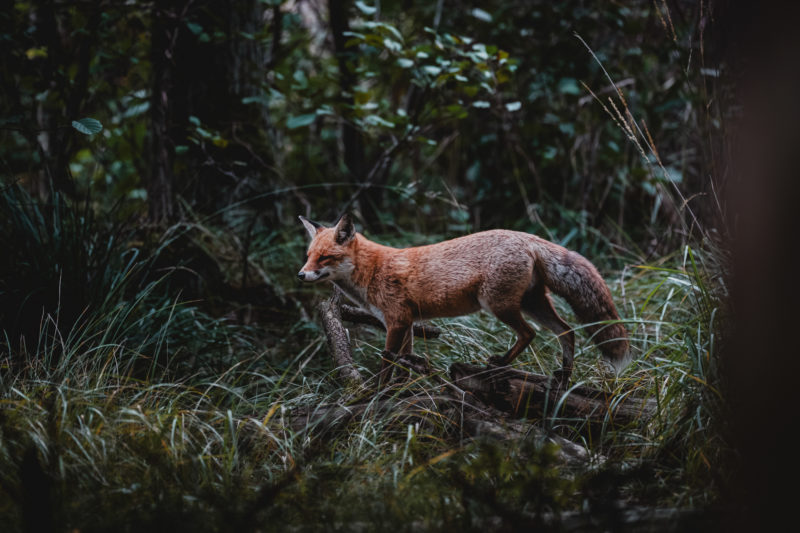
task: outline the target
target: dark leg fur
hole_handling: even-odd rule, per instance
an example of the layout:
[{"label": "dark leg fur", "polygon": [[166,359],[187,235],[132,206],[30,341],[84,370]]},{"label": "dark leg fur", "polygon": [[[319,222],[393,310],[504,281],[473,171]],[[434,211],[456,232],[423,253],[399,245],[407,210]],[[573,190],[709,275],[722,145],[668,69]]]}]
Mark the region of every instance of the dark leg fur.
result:
[{"label": "dark leg fur", "polygon": [[378,389],[383,389],[386,384],[392,379],[395,363],[396,356],[392,352],[385,350],[381,354],[382,361],[380,370],[378,374]]},{"label": "dark leg fur", "polygon": [[[387,333],[385,349],[381,356],[382,358],[382,363],[379,375],[379,388],[383,388],[386,384],[390,382],[395,368],[403,357],[411,353],[413,338],[413,331],[410,324],[394,324],[387,327]],[[408,375],[408,370],[397,367],[398,377],[402,374]]]},{"label": "dark leg fur", "polygon": [[574,350],[574,333],[567,323],[559,316],[553,307],[549,294],[543,285],[538,285],[524,294],[522,301],[522,308],[533,317],[535,321],[550,330],[557,335],[562,348],[562,369],[556,373],[556,378],[566,385],[571,375],[573,366]]},{"label": "dark leg fur", "polygon": [[490,364],[504,366],[510,364],[530,343],[534,338],[536,334],[535,330],[525,321],[519,309],[493,310],[492,311],[498,319],[513,329],[517,335],[517,341],[505,355],[501,357],[494,357],[490,358]]}]

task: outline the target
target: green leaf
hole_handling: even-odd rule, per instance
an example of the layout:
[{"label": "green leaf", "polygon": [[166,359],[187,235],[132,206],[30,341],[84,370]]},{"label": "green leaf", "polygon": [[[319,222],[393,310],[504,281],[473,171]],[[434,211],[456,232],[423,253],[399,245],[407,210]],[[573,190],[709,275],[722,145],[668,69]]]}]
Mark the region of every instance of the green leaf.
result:
[{"label": "green leaf", "polygon": [[25,53],[28,59],[31,60],[33,59],[47,57],[47,47],[40,47],[38,48],[32,48],[28,49]]},{"label": "green leaf", "polygon": [[665,177],[666,179],[675,183],[682,183],[682,175],[681,171],[676,168],[671,166],[668,166],[664,168]]},{"label": "green leaf", "polygon": [[241,102],[246,105],[256,103],[263,105],[269,105],[269,101],[266,97],[262,95],[256,96],[248,96],[242,98]]},{"label": "green leaf", "polygon": [[364,40],[365,38],[364,34],[356,32],[350,31],[344,31],[346,32],[342,32],[342,35],[346,37],[352,37],[360,40]]},{"label": "green leaf", "polygon": [[294,129],[310,125],[315,121],[316,117],[316,113],[310,113],[306,114],[294,116],[290,116],[287,120],[286,124],[288,129]]},{"label": "green leaf", "polygon": [[391,33],[398,41],[403,42],[404,40],[399,30],[394,26],[390,24],[382,22],[376,21],[367,21],[362,25],[366,28],[371,29],[379,29]]},{"label": "green leaf", "polygon": [[473,53],[467,55],[476,63],[488,60],[490,54],[488,53],[485,45],[481,43],[476,43],[472,45]]},{"label": "green leaf", "polygon": [[480,20],[487,22],[491,22],[492,18],[491,14],[484,10],[479,8],[474,8],[471,12],[472,16]]},{"label": "green leaf", "polygon": [[402,50],[402,45],[398,42],[388,38],[385,38],[383,41],[384,47],[390,51],[399,52]]},{"label": "green leaf", "polygon": [[394,35],[398,41],[403,42],[404,40],[402,35],[398,29],[394,26],[390,24],[383,24],[383,27],[388,31]]},{"label": "green leaf", "polygon": [[475,96],[479,91],[481,87],[474,85],[467,85],[462,88],[462,89],[465,94],[470,97],[470,98]]},{"label": "green leaf", "polygon": [[308,88],[308,78],[303,70],[297,69],[293,74],[293,78],[298,84],[292,84],[292,89],[295,90],[300,89],[300,90]]},{"label": "green leaf", "polygon": [[446,105],[446,110],[452,115],[456,118],[460,119],[468,117],[468,112],[462,105],[458,104],[452,104],[447,106]]},{"label": "green leaf", "polygon": [[559,82],[558,87],[558,91],[564,94],[577,95],[581,93],[581,91],[579,87],[576,79],[572,78],[562,78]]},{"label": "green leaf", "polygon": [[414,66],[414,61],[410,59],[406,58],[398,58],[397,63],[400,67],[405,68],[410,68]]},{"label": "green leaf", "polygon": [[98,120],[91,118],[83,118],[72,122],[72,127],[83,134],[90,135],[100,132],[103,128],[102,124]]},{"label": "green leaf", "polygon": [[367,5],[363,1],[359,0],[354,4],[360,11],[366,15],[373,15],[377,11],[377,7]]},{"label": "green leaf", "polygon": [[369,124],[376,126],[381,126],[391,128],[395,127],[395,124],[377,115],[369,115],[365,117],[364,121]]},{"label": "green leaf", "polygon": [[467,180],[474,183],[479,179],[481,170],[481,165],[480,161],[476,161],[466,170],[466,176]]}]

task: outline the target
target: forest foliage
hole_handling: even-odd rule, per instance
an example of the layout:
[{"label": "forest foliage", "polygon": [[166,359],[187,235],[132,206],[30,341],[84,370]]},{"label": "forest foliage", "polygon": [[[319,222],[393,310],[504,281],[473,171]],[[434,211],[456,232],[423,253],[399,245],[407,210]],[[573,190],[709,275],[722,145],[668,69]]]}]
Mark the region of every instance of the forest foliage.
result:
[{"label": "forest foliage", "polygon": [[[88,192],[101,207],[124,198],[128,213],[137,202],[150,202],[151,218],[182,219],[187,207],[208,215],[224,208],[232,218],[259,216],[259,227],[280,228],[286,213],[309,212],[321,220],[333,219],[346,207],[357,209],[368,231],[383,232],[398,225],[416,233],[449,233],[493,227],[510,227],[554,234],[564,242],[629,241],[648,252],[680,243],[686,232],[679,224],[687,209],[703,211],[703,201],[691,198],[687,205],[672,200],[676,187],[687,196],[708,192],[709,143],[703,141],[721,121],[702,102],[719,72],[704,62],[702,31],[709,15],[691,3],[632,2],[593,9],[581,1],[551,3],[503,2],[489,8],[441,2],[420,3],[260,2],[18,2],[2,15],[4,90],[2,143],[5,174],[45,193],[50,184],[73,195]],[[87,116],[106,126],[98,135],[81,136],[68,125]]]},{"label": "forest foliage", "polygon": [[[295,0],[35,1],[17,1],[0,13],[0,246],[0,315],[3,411],[0,416],[1,513],[16,529],[42,520],[90,530],[161,523],[223,530],[232,523],[247,529],[282,518],[294,524],[400,521],[436,529],[507,524],[558,527],[560,511],[609,508],[617,499],[639,504],[708,505],[716,501],[727,451],[716,431],[715,417],[724,407],[716,381],[717,338],[726,320],[724,197],[728,170],[719,164],[724,130],[735,115],[722,63],[711,45],[715,14],[705,4],[680,0],[611,2],[509,0],[503,2]],[[658,398],[661,411],[656,427],[609,434],[583,445],[610,462],[563,470],[553,446],[527,439],[516,442],[463,441],[444,418],[420,428],[379,413],[330,442],[309,444],[314,428],[294,432],[275,428],[293,408],[344,400],[324,354],[324,338],[314,318],[315,290],[298,287],[293,277],[303,261],[305,234],[295,215],[331,222],[345,211],[355,214],[360,231],[389,244],[416,245],[493,227],[532,232],[587,255],[606,275],[642,361],[620,386]],[[423,348],[441,370],[454,360],[487,358],[507,343],[502,326],[484,316],[454,321],[442,343]],[[353,346],[366,370],[374,369],[381,336],[359,330]],[[604,386],[588,342],[576,378]],[[526,365],[549,373],[557,359],[553,338]],[[39,516],[30,508],[32,498],[47,502],[52,514]],[[408,386],[434,391],[436,384],[422,380]],[[347,503],[366,495],[373,499],[355,508]]]}]

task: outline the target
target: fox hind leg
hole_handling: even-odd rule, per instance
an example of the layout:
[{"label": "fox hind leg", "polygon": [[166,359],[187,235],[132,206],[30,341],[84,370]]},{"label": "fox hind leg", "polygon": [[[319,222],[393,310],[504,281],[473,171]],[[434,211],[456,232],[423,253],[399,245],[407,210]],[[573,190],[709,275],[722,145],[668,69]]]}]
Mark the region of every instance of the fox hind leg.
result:
[{"label": "fox hind leg", "polygon": [[491,309],[492,313],[500,320],[514,330],[517,335],[517,339],[515,343],[503,357],[490,357],[490,363],[496,365],[508,365],[527,347],[534,338],[536,333],[532,326],[526,322],[521,313],[519,308],[515,309]]},{"label": "fox hind leg", "polygon": [[545,285],[538,284],[523,295],[521,304],[524,311],[531,315],[536,322],[556,334],[562,349],[562,369],[557,375],[562,381],[567,382],[572,372],[574,356],[574,333],[572,329],[558,314],[554,308]]}]

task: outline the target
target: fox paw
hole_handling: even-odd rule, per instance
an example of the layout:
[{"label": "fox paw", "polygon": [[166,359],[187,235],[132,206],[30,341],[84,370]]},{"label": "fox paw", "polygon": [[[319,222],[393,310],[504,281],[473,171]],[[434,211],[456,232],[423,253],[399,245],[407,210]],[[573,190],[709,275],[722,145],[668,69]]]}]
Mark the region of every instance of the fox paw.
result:
[{"label": "fox paw", "polygon": [[403,354],[395,361],[401,366],[415,371],[420,374],[426,375],[431,373],[431,368],[426,358],[411,354]]},{"label": "fox paw", "polygon": [[384,388],[392,379],[394,373],[395,367],[396,356],[393,352],[387,351],[382,351],[381,356],[382,362],[380,370],[378,374],[378,389]]},{"label": "fox paw", "polygon": [[508,364],[504,356],[491,356],[488,360],[488,365],[491,366],[507,366]]},{"label": "fox paw", "polygon": [[571,376],[572,371],[567,369],[562,368],[554,372],[552,378],[552,383],[554,387],[559,389],[564,390],[568,387]]}]

